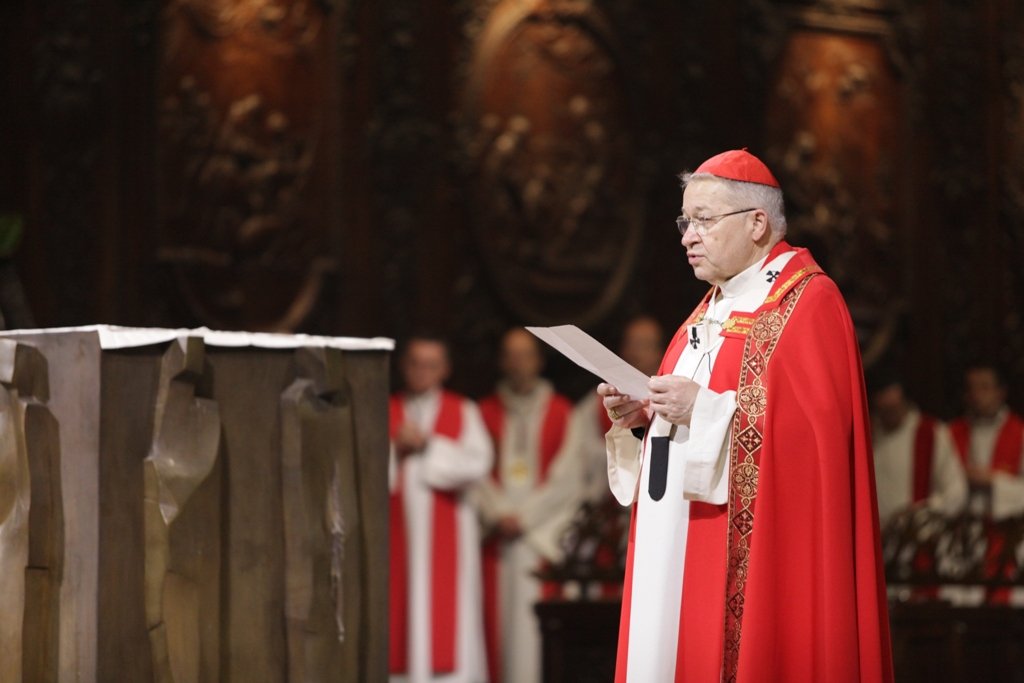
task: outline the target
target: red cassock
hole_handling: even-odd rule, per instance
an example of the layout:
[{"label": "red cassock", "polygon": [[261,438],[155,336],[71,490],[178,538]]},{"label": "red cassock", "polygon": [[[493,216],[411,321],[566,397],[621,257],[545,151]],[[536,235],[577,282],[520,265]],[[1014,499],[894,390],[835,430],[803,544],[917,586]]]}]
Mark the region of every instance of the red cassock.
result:
[{"label": "red cassock", "polygon": [[[761,307],[753,312],[732,315],[737,323],[721,333],[725,338],[713,368],[709,388],[715,392],[737,391],[737,412],[731,429],[729,504],[690,503],[675,680],[690,683],[775,681],[821,683],[892,681],[892,669],[885,585],[881,562],[870,433],[859,350],[848,310],[835,284],[821,272],[807,251],[799,248],[785,267]],[[629,652],[630,591],[634,573],[642,577],[643,568],[632,563],[638,510],[634,503],[620,633],[616,681],[625,682]],[[660,374],[671,373],[687,341],[688,327],[685,323],[669,345]],[[706,298],[686,323],[698,319],[706,307]],[[767,259],[793,248],[781,242]]]}]

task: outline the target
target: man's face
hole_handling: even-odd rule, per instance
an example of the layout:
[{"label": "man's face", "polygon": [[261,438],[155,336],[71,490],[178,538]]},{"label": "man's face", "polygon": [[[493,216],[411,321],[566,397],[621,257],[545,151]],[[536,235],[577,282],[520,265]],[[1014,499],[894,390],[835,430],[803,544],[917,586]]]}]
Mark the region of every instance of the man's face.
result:
[{"label": "man's face", "polygon": [[444,382],[448,377],[450,369],[447,351],[443,344],[435,341],[417,339],[410,342],[402,359],[401,369],[406,389],[413,394],[418,394],[431,390],[441,388]]},{"label": "man's face", "polygon": [[664,349],[661,329],[659,324],[651,318],[641,318],[628,325],[623,335],[620,351],[622,358],[648,376],[652,376],[657,373]]},{"label": "man's face", "polygon": [[907,406],[903,389],[900,384],[893,384],[876,391],[872,396],[872,408],[878,420],[886,431],[892,431],[899,427],[907,412]]},{"label": "man's face", "polygon": [[[700,235],[692,225],[682,237],[682,244],[686,250],[688,261],[698,279],[714,284],[721,284],[742,271],[756,260],[757,247],[752,231],[755,212],[751,211],[722,218],[710,228],[707,235]],[[716,216],[750,207],[738,206],[726,185],[714,179],[699,179],[689,183],[684,192],[682,213],[691,218]]]},{"label": "man's face", "polygon": [[1005,402],[1006,393],[1004,388],[1000,385],[996,374],[991,368],[976,368],[967,371],[965,378],[965,395],[964,399],[967,411],[973,417],[990,418],[996,415]]},{"label": "man's face", "polygon": [[528,388],[539,378],[543,365],[543,359],[539,346],[532,334],[520,329],[515,329],[507,333],[503,339],[500,363],[501,370],[506,379],[516,388]]}]

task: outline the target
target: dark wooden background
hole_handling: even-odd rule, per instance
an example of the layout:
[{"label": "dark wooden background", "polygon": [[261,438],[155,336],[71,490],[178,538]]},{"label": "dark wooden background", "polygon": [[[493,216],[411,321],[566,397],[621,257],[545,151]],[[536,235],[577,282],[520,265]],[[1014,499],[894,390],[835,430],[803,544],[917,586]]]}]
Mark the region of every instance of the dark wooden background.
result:
[{"label": "dark wooden background", "polygon": [[[47,326],[92,323],[292,330],[339,335],[400,337],[426,326],[450,335],[456,348],[455,387],[480,394],[492,381],[494,347],[502,329],[517,324],[575,322],[613,344],[625,318],[646,310],[674,329],[703,291],[685,264],[672,222],[680,204],[675,174],[726,148],[747,146],[771,164],[787,192],[793,243],[811,246],[843,288],[856,319],[868,365],[889,354],[904,366],[913,393],[925,407],[947,417],[959,408],[959,374],[966,359],[989,358],[1009,368],[1018,409],[1024,396],[1024,9],[1012,0],[631,1],[227,0],[7,0],[0,4],[0,210],[24,214],[27,231],[16,261],[38,324]],[[551,370],[563,389],[578,395],[592,380],[557,361]]]}]

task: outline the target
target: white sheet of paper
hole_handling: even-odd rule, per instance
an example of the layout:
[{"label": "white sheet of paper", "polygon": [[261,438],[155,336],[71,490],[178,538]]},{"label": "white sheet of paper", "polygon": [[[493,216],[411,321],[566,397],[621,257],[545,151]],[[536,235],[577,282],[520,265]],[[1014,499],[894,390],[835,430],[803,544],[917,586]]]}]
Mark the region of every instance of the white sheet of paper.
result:
[{"label": "white sheet of paper", "polygon": [[550,327],[526,327],[527,330],[580,366],[634,399],[645,399],[649,396],[648,383],[650,378],[617,355],[588,334],[572,324]]}]

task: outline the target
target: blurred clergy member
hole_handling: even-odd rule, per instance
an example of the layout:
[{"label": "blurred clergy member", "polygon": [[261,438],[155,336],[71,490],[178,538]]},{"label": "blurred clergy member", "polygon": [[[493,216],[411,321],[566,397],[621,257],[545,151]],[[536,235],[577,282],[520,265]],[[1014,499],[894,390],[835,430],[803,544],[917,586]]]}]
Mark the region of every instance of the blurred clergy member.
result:
[{"label": "blurred clergy member", "polygon": [[766,166],[749,152],[736,150],[714,156],[684,178],[682,213],[676,222],[690,267],[712,288],[672,339],[657,376],[649,381],[650,397],[631,397],[604,383],[597,388],[615,426],[607,435],[609,482],[618,501],[633,507],[617,661],[616,681],[840,683],[892,681],[885,584],[881,568],[869,425],[859,351],[848,310],[838,290],[805,249],[793,248],[783,240],[786,226],[780,185]]},{"label": "blurred clergy member", "polygon": [[967,472],[974,511],[1000,519],[1024,513],[1024,420],[1006,405],[1007,386],[999,370],[993,366],[981,364],[967,369],[964,378],[964,399],[966,414],[951,423],[950,428],[958,454]]},{"label": "blurred clergy member", "polygon": [[[1003,375],[996,366],[978,363],[966,370],[964,378],[964,400],[966,414],[949,425],[958,454],[966,469],[969,485],[969,509],[973,514],[995,520],[1000,520],[1024,514],[1024,420],[1006,405],[1007,389]],[[1005,547],[1007,540],[990,529],[985,559],[985,573],[990,578],[1012,578],[1015,567],[1021,563],[1020,556]],[[1024,607],[1024,588],[989,587],[983,599],[979,592],[960,591],[961,602],[977,602],[982,599],[992,604],[1012,604]],[[1013,560],[1004,564],[1002,556],[1009,550]],[[1008,572],[1010,577],[999,575]]]},{"label": "blurred clergy member", "polygon": [[539,623],[532,607],[544,596],[541,582],[534,575],[544,561],[560,560],[559,539],[571,520],[576,505],[580,481],[568,459],[560,456],[571,410],[570,401],[555,392],[550,382],[542,378],[543,358],[539,343],[533,335],[521,328],[509,330],[502,339],[500,355],[501,378],[495,394],[481,401],[481,412],[496,449],[496,462],[491,477],[478,484],[473,496],[488,535],[483,555],[485,624],[492,683],[537,683],[541,676]]},{"label": "blurred clergy member", "polygon": [[902,381],[887,369],[880,369],[874,379],[871,396],[873,419],[873,445],[880,523],[884,526],[893,515],[913,505],[923,505],[949,516],[959,513],[964,507],[967,497],[967,484],[964,472],[947,428],[942,422],[922,412],[907,399]]},{"label": "blurred clergy member", "polygon": [[467,489],[487,475],[494,463],[491,442],[476,404],[442,388],[450,369],[449,351],[444,341],[427,335],[409,338],[399,361],[405,388],[390,400],[391,461],[390,668],[392,682],[479,683],[487,679],[481,608],[480,534],[475,512],[465,499]]}]

